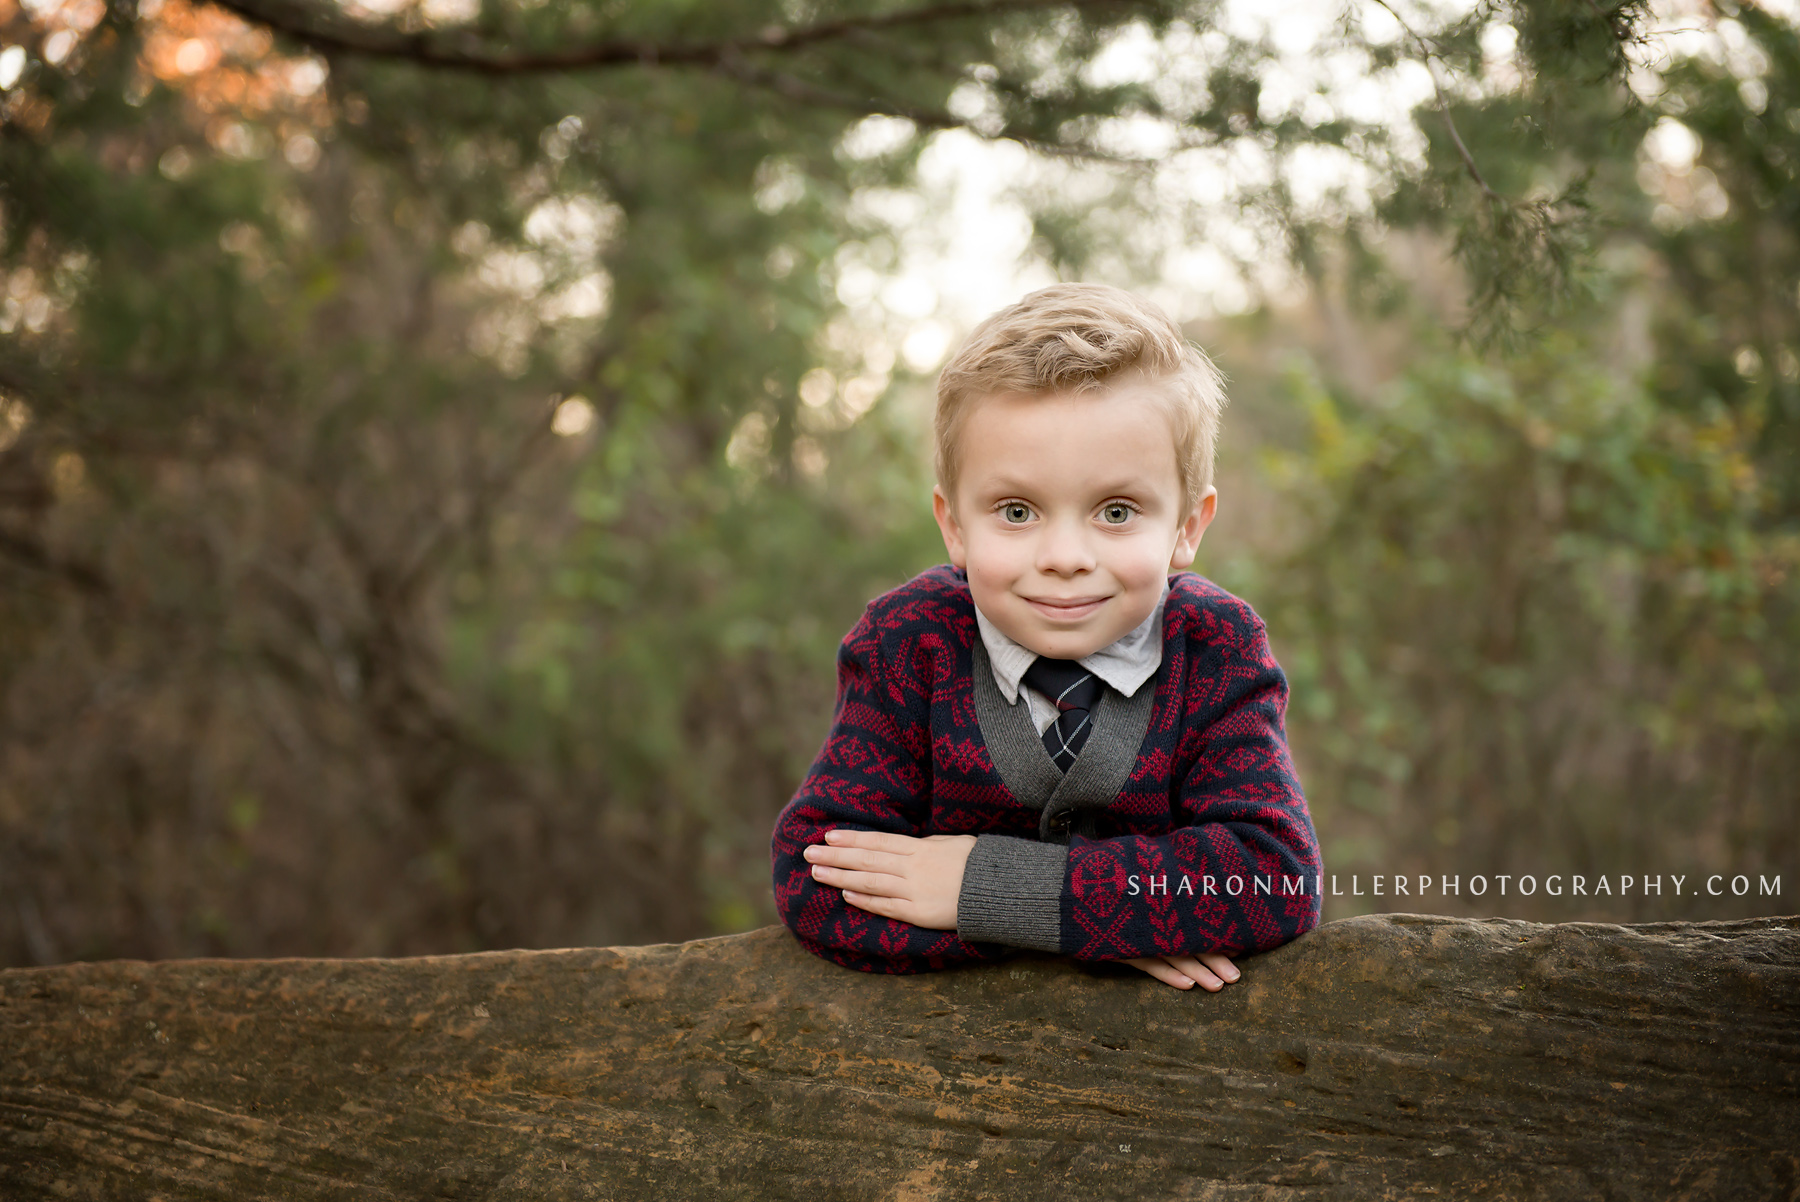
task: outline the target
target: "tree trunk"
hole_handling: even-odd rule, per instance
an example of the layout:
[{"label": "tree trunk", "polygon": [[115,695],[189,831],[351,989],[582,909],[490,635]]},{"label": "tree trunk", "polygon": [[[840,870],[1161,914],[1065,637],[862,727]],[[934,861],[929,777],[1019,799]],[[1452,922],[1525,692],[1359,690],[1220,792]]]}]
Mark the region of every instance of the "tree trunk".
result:
[{"label": "tree trunk", "polygon": [[1338,921],[1243,965],[1243,980],[1218,994],[1176,990],[1134,970],[1025,952],[1006,963],[912,976],[861,975],[810,956],[782,926],[681,944],[375,960],[105,962],[0,972],[0,1198],[52,1198],[871,1199],[1597,1197],[1793,1198],[1800,1189],[1800,917],[1631,927],[1383,915]]}]

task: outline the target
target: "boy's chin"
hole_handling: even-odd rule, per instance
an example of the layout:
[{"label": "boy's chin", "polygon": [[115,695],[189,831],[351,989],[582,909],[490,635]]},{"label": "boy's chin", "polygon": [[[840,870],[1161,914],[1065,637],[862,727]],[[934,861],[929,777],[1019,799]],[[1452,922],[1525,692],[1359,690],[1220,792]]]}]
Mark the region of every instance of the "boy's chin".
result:
[{"label": "boy's chin", "polygon": [[1030,644],[1022,644],[1040,656],[1058,660],[1079,660],[1105,646],[1105,642],[1098,643],[1084,642],[1083,643],[1058,646],[1047,644],[1035,647]]},{"label": "boy's chin", "polygon": [[1118,636],[1102,631],[1078,630],[1045,630],[1041,626],[1017,632],[1003,631],[1016,642],[1038,655],[1054,659],[1080,659],[1115,641]]}]

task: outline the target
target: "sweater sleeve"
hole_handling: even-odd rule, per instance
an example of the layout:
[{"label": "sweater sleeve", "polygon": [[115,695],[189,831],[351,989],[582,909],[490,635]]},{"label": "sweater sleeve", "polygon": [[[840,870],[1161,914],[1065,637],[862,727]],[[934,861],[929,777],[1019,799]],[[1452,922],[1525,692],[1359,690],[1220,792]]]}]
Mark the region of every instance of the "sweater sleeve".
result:
[{"label": "sweater sleeve", "polygon": [[1178,762],[1195,757],[1173,800],[1183,825],[1162,836],[1130,835],[1094,839],[1075,833],[1064,846],[983,834],[970,864],[982,866],[963,883],[965,900],[974,903],[958,926],[967,935],[1057,951],[1087,962],[1213,952],[1235,956],[1268,950],[1311,930],[1319,922],[1320,849],[1284,736],[1287,680],[1274,659],[1261,620],[1244,606],[1229,625],[1230,636],[1209,641],[1194,674],[1201,694],[1187,697],[1186,708],[1210,717],[1187,735]]},{"label": "sweater sleeve", "polygon": [[954,930],[932,929],[878,915],[845,901],[841,888],[816,882],[803,850],[834,828],[881,831],[923,838],[931,794],[929,691],[919,683],[887,670],[878,598],[844,639],[838,652],[838,682],[834,718],[826,740],[798,790],[776,819],[771,843],[776,910],[804,947],[827,960],[862,971],[895,974],[924,972],[968,962],[1001,960],[1012,953],[1004,946],[967,941]]}]

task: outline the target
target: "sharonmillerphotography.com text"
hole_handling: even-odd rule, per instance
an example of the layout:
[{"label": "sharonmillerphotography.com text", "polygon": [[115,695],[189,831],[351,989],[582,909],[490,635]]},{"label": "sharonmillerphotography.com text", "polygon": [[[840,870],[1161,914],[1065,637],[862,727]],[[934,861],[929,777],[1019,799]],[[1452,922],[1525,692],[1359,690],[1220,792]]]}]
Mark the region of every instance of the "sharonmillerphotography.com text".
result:
[{"label": "sharonmillerphotography.com text", "polygon": [[1500,896],[1556,896],[1621,898],[1631,896],[1781,896],[1781,876],[1715,875],[1633,874],[1552,874],[1542,877],[1529,874],[1442,875],[1420,874],[1281,875],[1235,874],[1221,876],[1177,874],[1173,887],[1168,874],[1150,875],[1131,874],[1126,880],[1126,895],[1238,896],[1246,893],[1274,896],[1393,897],[1483,897],[1492,889]]}]

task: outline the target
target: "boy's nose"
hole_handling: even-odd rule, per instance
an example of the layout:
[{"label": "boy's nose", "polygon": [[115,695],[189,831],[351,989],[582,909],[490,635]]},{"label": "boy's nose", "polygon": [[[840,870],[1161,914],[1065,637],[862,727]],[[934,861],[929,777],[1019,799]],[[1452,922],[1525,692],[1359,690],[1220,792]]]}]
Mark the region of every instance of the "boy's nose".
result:
[{"label": "boy's nose", "polygon": [[1051,574],[1068,575],[1091,570],[1096,566],[1092,551],[1082,529],[1070,523],[1048,523],[1038,547],[1037,566],[1039,570]]}]

